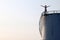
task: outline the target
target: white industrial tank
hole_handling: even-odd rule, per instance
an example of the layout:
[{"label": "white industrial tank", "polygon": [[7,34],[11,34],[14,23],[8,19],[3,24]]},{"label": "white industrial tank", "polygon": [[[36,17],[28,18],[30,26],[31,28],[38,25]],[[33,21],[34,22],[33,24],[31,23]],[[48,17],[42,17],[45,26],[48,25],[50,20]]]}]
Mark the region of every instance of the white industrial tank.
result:
[{"label": "white industrial tank", "polygon": [[[45,12],[47,13],[43,12],[40,18],[39,25],[39,29],[41,37],[41,39],[39,40],[60,40],[60,11],[52,11],[48,12],[50,11]],[[44,15],[44,13],[45,13],[45,14]]]}]

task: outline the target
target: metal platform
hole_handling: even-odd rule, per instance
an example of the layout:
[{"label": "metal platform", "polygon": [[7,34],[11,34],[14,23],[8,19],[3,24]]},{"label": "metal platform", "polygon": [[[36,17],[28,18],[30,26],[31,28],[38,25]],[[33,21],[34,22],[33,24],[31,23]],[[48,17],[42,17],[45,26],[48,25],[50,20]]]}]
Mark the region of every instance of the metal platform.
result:
[{"label": "metal platform", "polygon": [[[50,10],[52,11],[47,11],[46,14],[53,14],[54,13],[55,14],[56,13],[60,13],[60,10]],[[46,12],[42,12],[42,15],[44,15],[45,13]]]}]

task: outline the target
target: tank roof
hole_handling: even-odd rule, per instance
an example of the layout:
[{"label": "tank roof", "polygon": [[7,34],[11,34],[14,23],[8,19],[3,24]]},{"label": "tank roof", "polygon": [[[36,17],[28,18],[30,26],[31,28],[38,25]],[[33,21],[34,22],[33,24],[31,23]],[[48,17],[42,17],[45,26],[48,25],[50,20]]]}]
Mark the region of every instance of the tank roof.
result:
[{"label": "tank roof", "polygon": [[51,11],[47,11],[45,14],[43,11],[42,15],[49,14],[60,14],[60,10],[53,10]]}]

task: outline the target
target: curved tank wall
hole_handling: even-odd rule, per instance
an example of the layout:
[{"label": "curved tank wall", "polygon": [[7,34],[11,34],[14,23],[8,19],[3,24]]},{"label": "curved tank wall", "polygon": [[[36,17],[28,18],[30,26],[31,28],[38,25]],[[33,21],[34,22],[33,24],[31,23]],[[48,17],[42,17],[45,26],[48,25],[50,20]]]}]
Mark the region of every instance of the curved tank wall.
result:
[{"label": "curved tank wall", "polygon": [[40,26],[39,30],[40,30],[41,39],[39,40],[60,40],[60,13],[53,13],[51,14],[46,14],[41,16],[39,26]]}]

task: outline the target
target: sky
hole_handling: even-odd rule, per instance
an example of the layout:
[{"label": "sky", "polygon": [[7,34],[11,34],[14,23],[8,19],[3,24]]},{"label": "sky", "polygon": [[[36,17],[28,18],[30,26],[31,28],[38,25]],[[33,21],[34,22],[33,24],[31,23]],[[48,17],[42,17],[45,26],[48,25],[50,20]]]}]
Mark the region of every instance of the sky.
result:
[{"label": "sky", "polygon": [[40,40],[39,26],[39,22],[41,14],[44,10],[40,5],[46,5],[44,4],[51,6],[47,9],[50,10],[59,10],[60,8],[59,4],[60,6],[60,0],[0,0],[0,40]]}]

